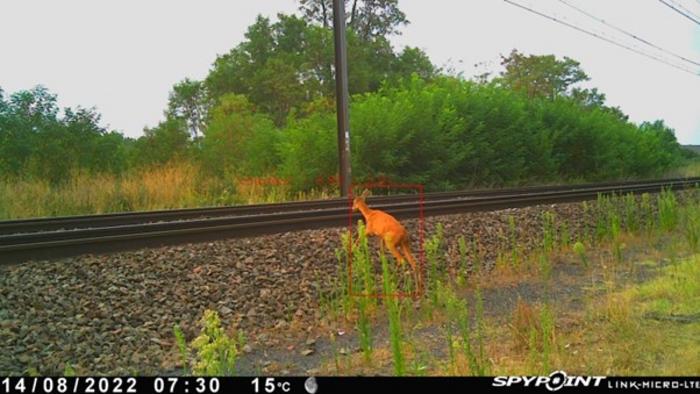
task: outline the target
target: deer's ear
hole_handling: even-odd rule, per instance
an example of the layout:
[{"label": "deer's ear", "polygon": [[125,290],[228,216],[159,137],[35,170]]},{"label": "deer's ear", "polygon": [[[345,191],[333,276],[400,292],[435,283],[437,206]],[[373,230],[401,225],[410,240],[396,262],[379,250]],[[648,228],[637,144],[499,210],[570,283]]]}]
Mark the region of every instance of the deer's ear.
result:
[{"label": "deer's ear", "polygon": [[364,198],[368,197],[370,193],[368,189],[366,189],[362,192],[361,197]]}]

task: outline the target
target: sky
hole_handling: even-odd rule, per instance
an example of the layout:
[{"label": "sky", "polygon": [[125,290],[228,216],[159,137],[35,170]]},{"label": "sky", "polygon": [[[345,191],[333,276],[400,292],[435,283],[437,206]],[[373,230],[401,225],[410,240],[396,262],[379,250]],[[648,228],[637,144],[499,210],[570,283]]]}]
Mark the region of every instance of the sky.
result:
[{"label": "sky", "polygon": [[[186,77],[200,79],[205,77],[217,55],[225,53],[242,41],[246,30],[258,14],[273,17],[278,13],[296,13],[297,3],[293,0],[200,0],[196,1],[172,0],[24,0],[0,2],[0,86],[7,94],[41,84],[57,95],[61,106],[97,107],[104,125],[133,137],[141,136],[144,126],[154,126],[162,119],[169,92],[173,85]],[[513,6],[502,0],[400,0],[399,5],[411,23],[401,29],[402,34],[391,38],[397,50],[409,45],[423,49],[436,65],[460,72],[467,78],[488,71],[498,73],[500,56],[515,48],[526,54],[552,54],[577,59],[591,80],[583,86],[596,87],[606,95],[608,105],[619,106],[634,122],[661,119],[676,130],[677,139],[683,144],[700,144],[700,66],[689,64],[647,46],[578,13],[557,0],[512,0],[646,53],[686,67],[693,72],[687,73],[600,40]],[[700,63],[700,26],[676,13],[657,0],[565,0],[662,48]],[[700,16],[700,0],[673,0],[696,14]]]}]

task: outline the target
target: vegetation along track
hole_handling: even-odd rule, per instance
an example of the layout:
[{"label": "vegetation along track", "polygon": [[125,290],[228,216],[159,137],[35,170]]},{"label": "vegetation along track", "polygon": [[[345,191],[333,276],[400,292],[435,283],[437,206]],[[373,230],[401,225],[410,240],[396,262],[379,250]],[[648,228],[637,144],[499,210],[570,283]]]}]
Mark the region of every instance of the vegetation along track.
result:
[{"label": "vegetation along track", "polygon": [[[91,253],[103,253],[140,248],[253,236],[301,230],[343,226],[359,218],[359,214],[349,215],[349,203],[344,199],[216,208],[210,208],[41,219],[20,220],[0,222],[0,263],[15,263],[33,259],[47,259]],[[399,218],[408,218],[492,210],[552,203],[573,202],[594,199],[600,194],[657,192],[663,188],[682,189],[700,184],[700,178],[680,178],[675,179],[595,184],[536,187],[513,189],[429,193],[419,198],[417,194],[375,197],[369,200],[370,205],[385,210]]]}]

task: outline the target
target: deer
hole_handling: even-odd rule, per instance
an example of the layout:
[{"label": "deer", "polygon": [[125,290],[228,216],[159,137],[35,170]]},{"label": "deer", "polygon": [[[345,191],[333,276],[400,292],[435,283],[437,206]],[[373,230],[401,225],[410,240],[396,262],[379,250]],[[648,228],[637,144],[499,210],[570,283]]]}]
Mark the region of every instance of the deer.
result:
[{"label": "deer", "polygon": [[376,209],[370,209],[365,200],[369,194],[369,190],[364,190],[360,196],[354,198],[353,203],[352,210],[355,211],[359,210],[364,218],[366,224],[365,229],[365,234],[367,237],[374,236],[379,238],[382,253],[386,245],[400,266],[407,260],[417,279],[417,283],[420,287],[420,277],[417,270],[417,263],[410,250],[410,238],[409,234],[403,225],[393,216],[383,211]]}]

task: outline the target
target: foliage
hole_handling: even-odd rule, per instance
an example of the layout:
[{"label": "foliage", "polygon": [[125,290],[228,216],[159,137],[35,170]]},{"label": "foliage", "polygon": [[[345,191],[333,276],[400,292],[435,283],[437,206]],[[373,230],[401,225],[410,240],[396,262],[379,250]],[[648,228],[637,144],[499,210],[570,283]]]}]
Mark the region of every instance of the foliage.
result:
[{"label": "foliage", "polygon": [[117,173],[126,169],[125,152],[127,141],[121,134],[108,131],[100,125],[100,116],[94,109],[76,108],[64,108],[62,115],[57,103],[57,97],[41,85],[29,90],[12,93],[6,100],[0,89],[0,178],[10,178],[19,176],[45,179],[53,183],[65,181],[74,170],[79,169],[92,173],[103,172]]},{"label": "foliage", "polygon": [[[501,74],[500,83],[514,90],[523,92],[529,97],[543,97],[551,99],[566,93],[570,86],[579,82],[590,79],[580,67],[580,63],[565,56],[563,60],[556,59],[554,55],[539,56],[535,55],[525,55],[514,49],[508,56],[502,56],[501,64],[506,68]],[[587,99],[601,99],[593,92],[588,92]],[[576,96],[582,95],[583,91],[578,90]]]},{"label": "foliage", "polygon": [[[289,115],[313,101],[323,97],[333,97],[335,84],[333,72],[334,53],[332,30],[314,23],[315,18],[302,18],[292,15],[279,14],[276,22],[261,16],[248,29],[245,40],[227,53],[218,57],[204,83],[211,97],[217,99],[229,93],[245,95],[251,102],[270,115],[277,125],[284,125]],[[401,76],[406,77],[415,72],[426,77],[434,75],[434,68],[425,54],[417,48],[407,48],[400,54],[396,54],[384,34],[389,29],[382,17],[395,18],[381,13],[376,4],[385,3],[390,9],[395,0],[377,1],[363,1],[359,11],[364,15],[357,18],[369,20],[360,33],[350,28],[347,38],[348,63],[353,65],[349,77],[349,89],[351,94],[375,91],[390,74],[394,79]],[[302,8],[315,15],[319,6],[327,7],[327,1],[302,2]]]},{"label": "foliage", "polygon": [[[398,7],[398,0],[344,0],[345,13],[348,27],[359,36],[365,40],[375,37],[382,37],[393,34],[397,34],[400,26],[409,23],[405,15]],[[305,20],[311,23],[316,23],[326,28],[331,28],[333,19],[333,0],[300,0],[299,8]]]},{"label": "foliage", "polygon": [[[396,0],[348,0],[348,46],[352,164],[353,180],[359,182],[384,177],[396,182],[425,184],[426,191],[564,181],[594,181],[662,176],[685,164],[690,154],[681,149],[672,130],[661,120],[634,125],[619,109],[605,106],[605,95],[594,88],[584,89],[575,85],[589,78],[575,59],[523,54],[515,50],[503,58],[504,72],[494,80],[467,81],[436,68],[422,50],[410,46],[395,52],[387,37],[407,22]],[[202,80],[183,79],[172,87],[164,119],[155,126],[145,128],[143,136],[133,140],[100,125],[100,115],[93,109],[58,109],[57,97],[41,86],[6,96],[0,88],[0,177],[10,183],[30,181],[66,184],[82,177],[107,174],[118,179],[149,168],[156,168],[179,162],[198,167],[199,183],[215,178],[232,190],[236,179],[268,177],[284,180],[279,197],[319,188],[318,179],[329,179],[337,175],[337,137],[334,98],[333,37],[328,23],[330,0],[301,0],[301,16],[279,14],[275,20],[259,16],[248,29],[242,42],[215,60],[208,75]],[[228,195],[202,203],[215,204],[232,198]]]},{"label": "foliage", "polygon": [[188,78],[174,85],[169,97],[168,108],[166,113],[169,118],[179,118],[185,121],[193,139],[197,139],[206,127],[206,120],[211,103],[203,82],[192,80]]},{"label": "foliage", "polygon": [[[497,185],[577,179],[596,180],[656,176],[679,164],[679,144],[658,136],[673,136],[673,131],[657,122],[658,131],[642,130],[606,110],[582,108],[574,99],[560,96],[552,100],[536,98],[530,99],[509,89],[490,84],[480,84],[444,76],[431,82],[414,77],[398,86],[386,86],[378,92],[354,97],[350,113],[352,126],[351,139],[353,178],[361,180],[385,176],[395,181],[426,184],[427,189],[438,190],[459,188],[474,185]],[[294,121],[282,135],[281,149],[282,175],[291,177],[294,185],[309,187],[314,176],[326,177],[337,173],[335,115],[329,111]]]},{"label": "foliage", "polygon": [[221,326],[221,322],[217,313],[210,310],[206,310],[201,321],[202,329],[201,334],[191,342],[191,346],[196,352],[192,371],[194,375],[215,376],[230,376],[235,375],[236,369],[236,363],[240,352],[240,348],[243,344],[243,338],[240,334],[237,338],[231,338],[226,334]]},{"label": "foliage", "polygon": [[271,172],[276,165],[277,157],[274,150],[279,132],[275,129],[271,120],[265,114],[257,113],[245,96],[229,94],[220,98],[217,106],[213,108],[209,127],[206,129],[201,148],[201,159],[207,171],[214,174],[223,175],[227,173],[242,174],[249,176],[261,176]]}]

